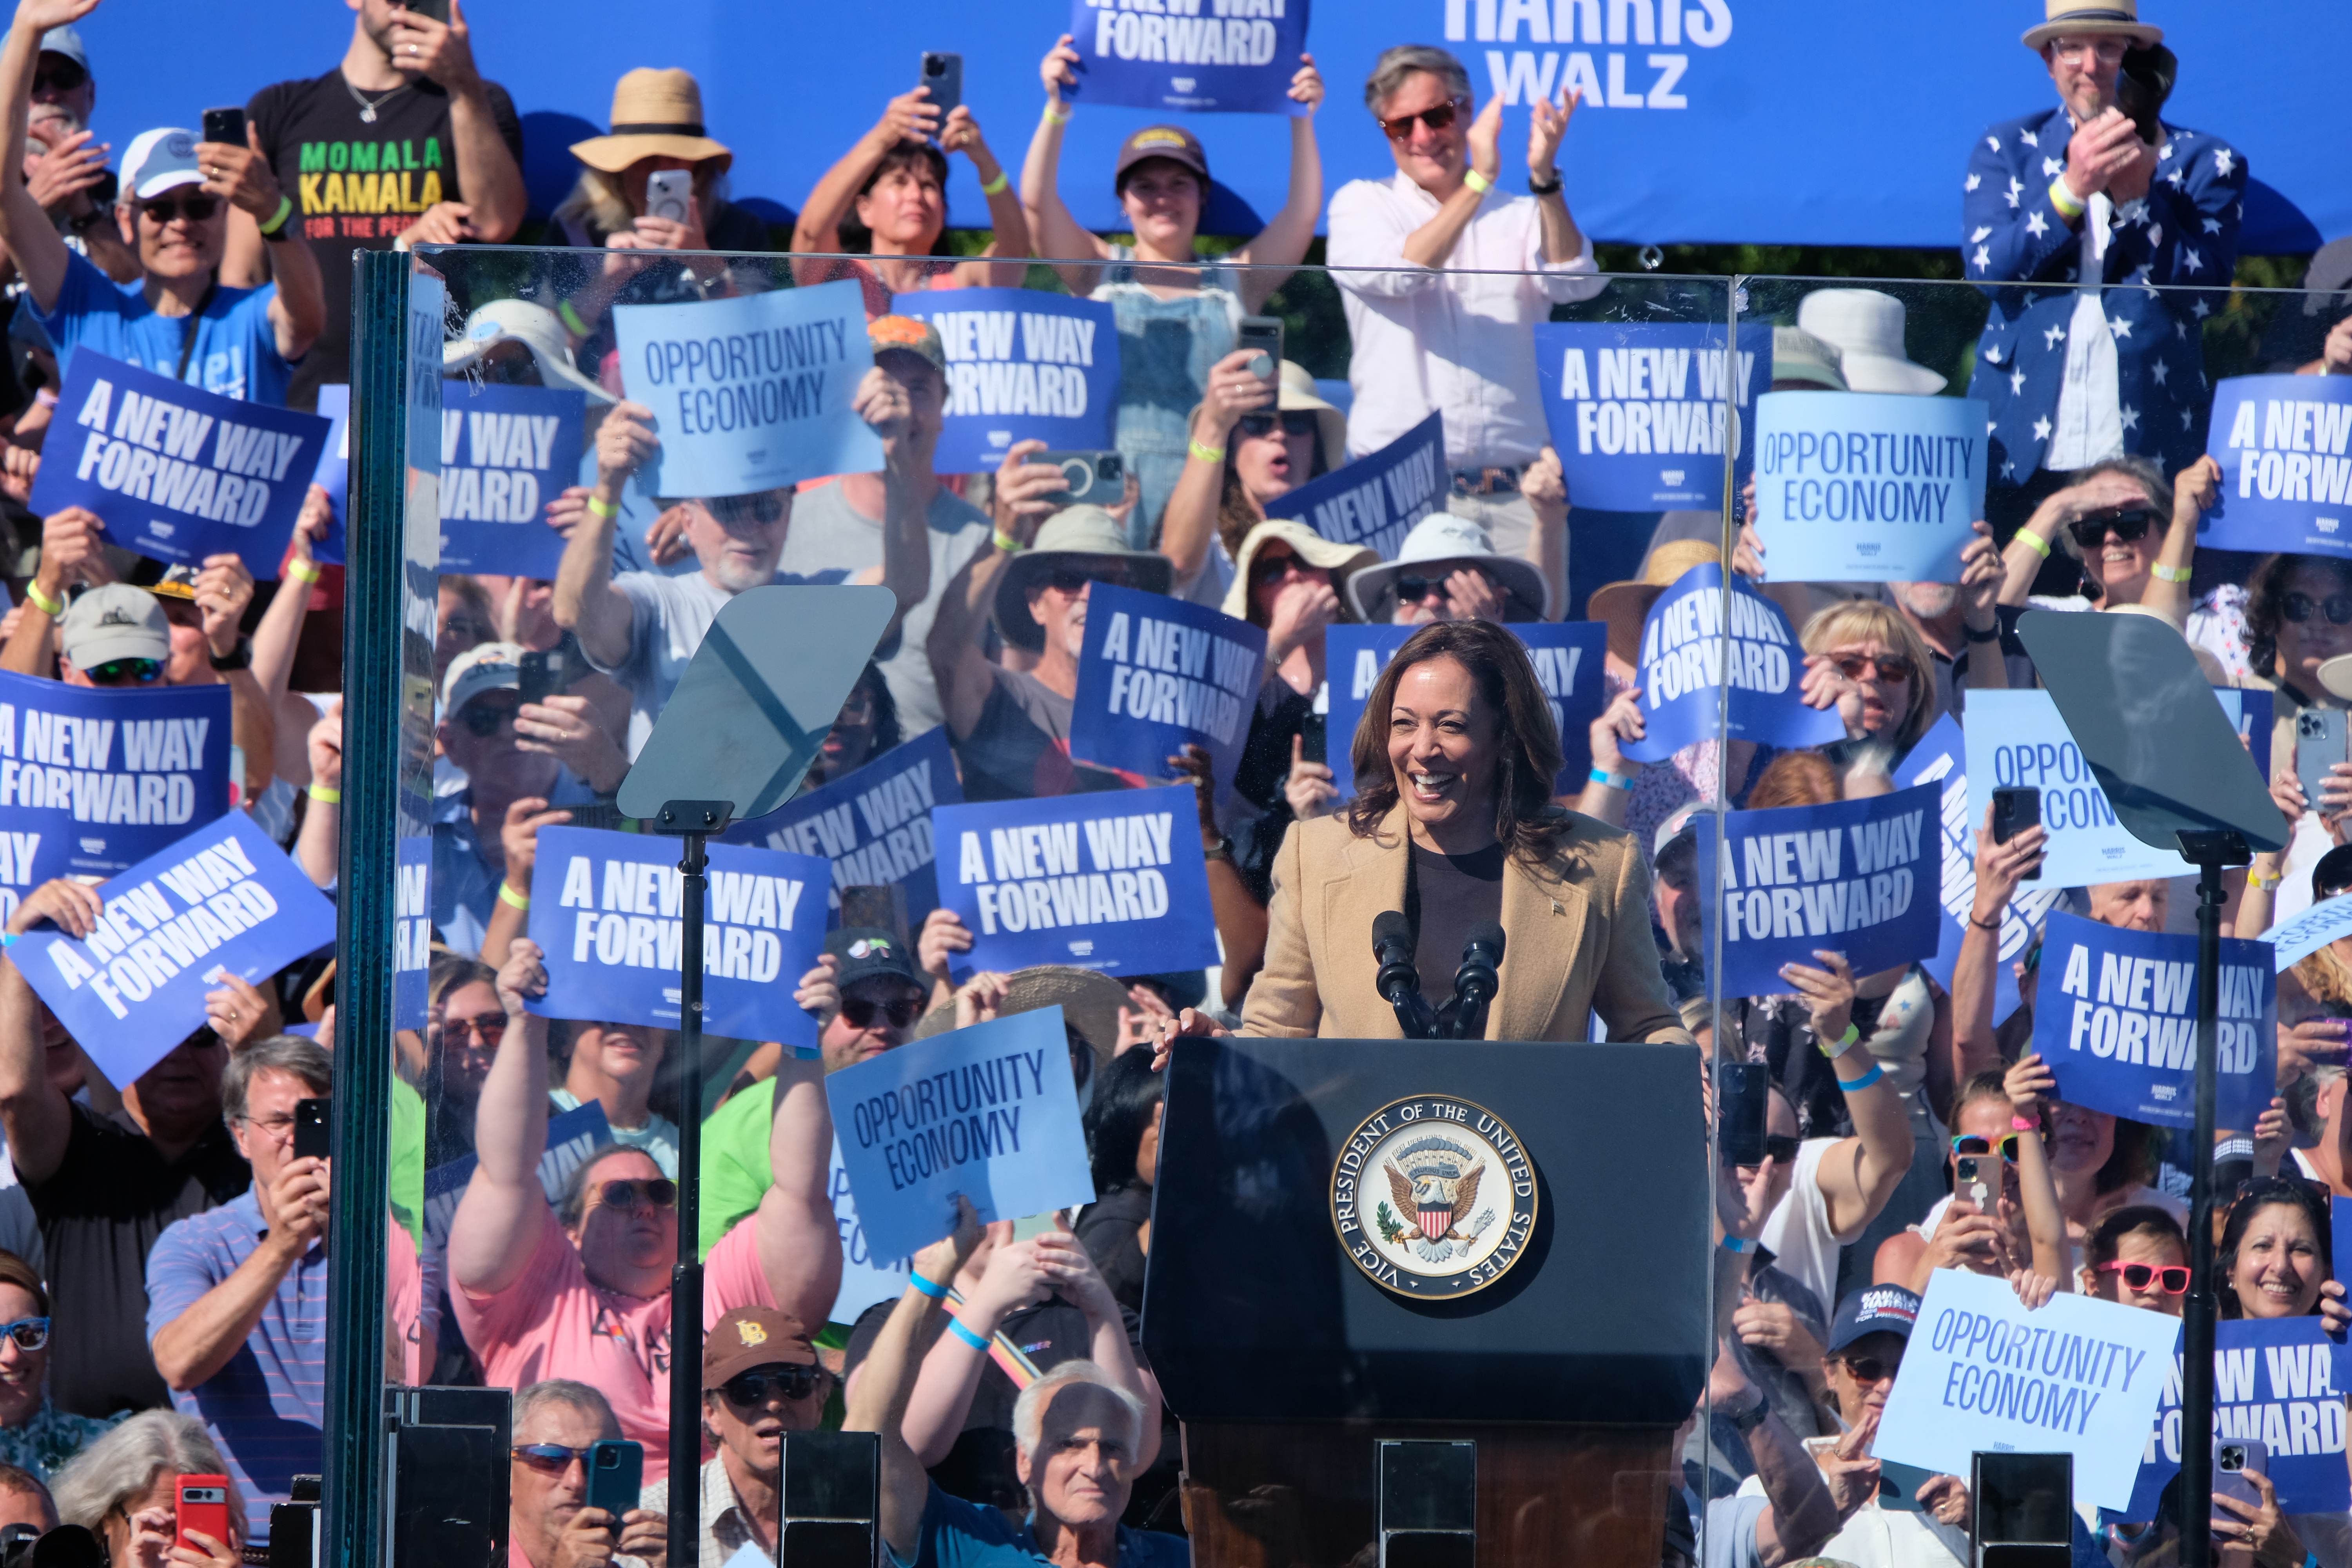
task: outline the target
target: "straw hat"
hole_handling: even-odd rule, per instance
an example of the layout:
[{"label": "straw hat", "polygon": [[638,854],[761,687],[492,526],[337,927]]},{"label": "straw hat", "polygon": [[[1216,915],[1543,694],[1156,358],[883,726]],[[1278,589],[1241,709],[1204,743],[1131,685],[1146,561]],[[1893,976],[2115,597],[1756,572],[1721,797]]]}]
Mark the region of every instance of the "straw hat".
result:
[{"label": "straw hat", "polygon": [[2142,48],[2160,44],[2164,35],[2161,28],[2141,23],[2137,17],[2137,0],[2106,0],[2101,4],[2084,4],[2083,0],[2045,0],[2045,23],[2027,30],[2021,37],[2025,46],[2038,52],[2058,36],[2119,35],[2134,38]]},{"label": "straw hat", "polygon": [[1088,562],[1115,557],[1126,565],[1129,585],[1150,593],[1167,594],[1173,567],[1166,556],[1156,552],[1129,549],[1118,520],[1101,507],[1079,503],[1051,515],[1040,528],[1031,549],[1015,556],[1002,574],[993,605],[994,618],[1001,637],[1016,646],[1034,652],[1044,647],[1044,630],[1027,607],[1026,591],[1057,565],[1067,564],[1082,570]]},{"label": "straw hat", "polygon": [[[1286,358],[1279,366],[1276,408],[1277,412],[1310,411],[1316,414],[1324,459],[1328,468],[1336,468],[1346,462],[1347,419],[1345,413],[1321,396],[1311,374],[1302,366]],[[1186,422],[1188,430],[1201,411],[1202,405],[1195,405]]]},{"label": "straw hat", "polygon": [[611,133],[572,144],[569,150],[583,163],[606,174],[620,174],[642,158],[666,156],[698,163],[718,159],[721,172],[731,163],[731,150],[706,135],[701,94],[695,76],[681,68],[636,68],[623,75],[616,86],[613,103]]},{"label": "straw hat", "polygon": [[1609,626],[1608,651],[1628,665],[1638,665],[1641,631],[1650,610],[1664,592],[1696,565],[1721,563],[1721,552],[1717,545],[1696,540],[1676,540],[1662,545],[1649,554],[1641,580],[1609,583],[1594,592],[1588,602],[1588,619],[1604,622]]},{"label": "straw hat", "polygon": [[1383,598],[1411,568],[1441,563],[1475,563],[1491,574],[1525,608],[1536,611],[1538,618],[1549,620],[1553,614],[1548,582],[1532,562],[1496,552],[1487,531],[1474,521],[1439,510],[1420,520],[1406,535],[1396,560],[1364,567],[1348,580],[1349,601],[1359,618],[1370,624],[1381,616]]},{"label": "straw hat", "polygon": [[1848,391],[1933,395],[1945,388],[1948,377],[1913,363],[1907,356],[1905,341],[1906,309],[1899,298],[1875,290],[1856,289],[1829,289],[1811,291],[1800,304],[1798,327],[1839,351],[1839,367]]},{"label": "straw hat", "polygon": [[[1064,965],[1042,965],[1020,970],[1010,974],[1007,994],[997,1009],[999,1018],[1059,1005],[1066,1022],[1083,1037],[1093,1052],[1097,1071],[1108,1064],[1118,1037],[1119,1010],[1132,1005],[1123,984],[1101,972]],[[955,1005],[950,1001],[930,1011],[912,1031],[915,1038],[929,1038],[955,1029]]]},{"label": "straw hat", "polygon": [[1378,552],[1360,545],[1349,545],[1328,541],[1303,523],[1287,520],[1274,520],[1258,523],[1245,535],[1237,558],[1234,580],[1222,606],[1224,615],[1244,620],[1248,619],[1249,577],[1252,564],[1259,550],[1268,542],[1282,542],[1303,563],[1333,574],[1333,585],[1340,596],[1344,619],[1354,619],[1348,610],[1347,580],[1357,571],[1379,563]]}]

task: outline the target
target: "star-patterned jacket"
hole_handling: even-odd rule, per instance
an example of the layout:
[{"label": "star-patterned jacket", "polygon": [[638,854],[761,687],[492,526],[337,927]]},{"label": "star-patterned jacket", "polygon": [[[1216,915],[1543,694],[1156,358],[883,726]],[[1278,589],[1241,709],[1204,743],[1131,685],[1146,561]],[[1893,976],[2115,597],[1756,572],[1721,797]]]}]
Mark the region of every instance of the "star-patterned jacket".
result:
[{"label": "star-patterned jacket", "polygon": [[[2103,268],[2104,304],[2117,353],[2119,407],[2125,449],[2176,469],[2203,450],[2208,402],[2199,325],[2225,298],[2234,273],[2248,172],[2244,157],[2215,136],[2167,125],[2147,197],[2116,205]],[[1970,395],[1987,402],[1991,423],[1990,483],[2022,486],[2040,465],[2052,437],[2067,353],[2066,334],[2075,310],[2082,235],[2053,206],[2048,187],[2063,170],[2075,121],[2062,106],[1993,126],[1974,143],[1963,197],[1965,276],[1986,286],[1992,306],[1973,362]],[[2157,287],[2209,285],[2211,292],[2159,294]]]}]

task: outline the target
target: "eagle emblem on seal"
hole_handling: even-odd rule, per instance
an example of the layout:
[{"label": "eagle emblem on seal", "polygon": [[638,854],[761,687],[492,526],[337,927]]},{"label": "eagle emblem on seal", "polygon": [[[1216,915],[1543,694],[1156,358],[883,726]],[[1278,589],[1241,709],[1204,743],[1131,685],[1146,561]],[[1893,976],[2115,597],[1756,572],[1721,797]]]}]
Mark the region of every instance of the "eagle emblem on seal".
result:
[{"label": "eagle emblem on seal", "polygon": [[1458,1252],[1467,1255],[1479,1235],[1494,1222],[1492,1208],[1478,1214],[1475,1205],[1486,1164],[1460,1143],[1441,1136],[1431,1136],[1411,1143],[1382,1166],[1398,1214],[1417,1219],[1420,1234],[1409,1237],[1407,1245],[1423,1262],[1443,1263]]}]

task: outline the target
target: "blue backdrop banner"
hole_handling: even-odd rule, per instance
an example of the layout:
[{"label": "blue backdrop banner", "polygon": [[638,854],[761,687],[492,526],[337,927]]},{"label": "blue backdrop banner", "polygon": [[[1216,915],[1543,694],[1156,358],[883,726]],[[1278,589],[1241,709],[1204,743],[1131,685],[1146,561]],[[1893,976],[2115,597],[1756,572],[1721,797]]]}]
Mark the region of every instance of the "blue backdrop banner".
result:
[{"label": "blue backdrop banner", "polygon": [[1727,357],[1721,324],[1542,323],[1534,328],[1537,365],[1552,445],[1562,463],[1571,505],[1622,511],[1717,508],[1723,503],[1725,447],[1742,458],[1738,434],[1748,410],[1770,384],[1773,330],[1768,325],[1740,327],[1735,354]]},{"label": "blue backdrop banner", "polygon": [[933,827],[942,855],[952,858],[941,870],[940,901],[957,913],[974,939],[958,971],[1011,971],[1039,964],[1066,964],[1119,974],[1157,973],[1213,965],[1219,961],[1192,785],[1184,785],[939,807]]},{"label": "blue backdrop banner", "polygon": [[256,579],[274,579],[326,441],[329,422],[313,415],[222,396],[90,351],[74,353],[58,396],[58,452],[47,454],[34,484],[29,505],[42,516],[79,504],[103,521],[110,542],[167,563],[199,563],[213,553],[236,552]]},{"label": "blue backdrop banner", "polygon": [[[2197,937],[2123,930],[2063,913],[2053,913],[2046,930],[2040,971],[2042,997],[2035,1012],[2033,1047],[2052,1067],[2063,1100],[2151,1124],[2180,1129],[2194,1126]],[[2217,1125],[2248,1129],[2269,1105],[2274,1087],[2276,985],[2272,951],[2260,941],[2222,940],[2217,1066]]]},{"label": "blue backdrop banner", "polygon": [[937,726],[856,770],[802,796],[765,817],[732,825],[725,837],[730,844],[753,845],[827,860],[833,868],[827,893],[828,929],[839,926],[840,892],[850,886],[903,886],[908,917],[914,930],[938,903],[931,808],[962,801],[946,729]]},{"label": "blue backdrop banner", "polygon": [[1982,401],[1886,394],[1806,391],[1767,394],[1759,400],[1756,419],[1757,525],[1773,581],[1958,582],[1960,552],[1983,509],[1989,414]]},{"label": "blue backdrop banner", "polygon": [[947,357],[945,417],[933,464],[940,472],[994,470],[1015,442],[1034,438],[1058,451],[1109,449],[1120,376],[1118,338],[1110,304],[1023,289],[975,289],[904,293],[893,298],[894,312],[936,325]]},{"label": "blue backdrop banner", "polygon": [[1098,582],[1090,590],[1073,710],[1070,754],[1077,760],[1155,778],[1169,776],[1168,759],[1189,742],[1209,750],[1217,780],[1230,783],[1254,715],[1262,676],[1265,631],[1209,606]]},{"label": "blue backdrop banner", "polygon": [[27,889],[56,876],[107,876],[139,864],[230,809],[231,700],[226,684],[146,689],[91,688],[0,672],[0,818],[13,849],[0,879]]},{"label": "blue backdrop banner", "polygon": [[1645,736],[1622,749],[1628,757],[1646,763],[1664,761],[1685,746],[1718,736],[1718,690],[1727,675],[1729,737],[1787,748],[1811,747],[1844,739],[1844,727],[1834,710],[1808,709],[1799,698],[1804,654],[1784,612],[1735,574],[1729,603],[1731,619],[1727,673],[1722,571],[1714,563],[1702,563],[1688,570],[1654,603],[1643,625],[1639,664]]},{"label": "blue backdrop banner", "polygon": [[[1943,847],[1937,828],[1942,805],[1937,787],[1925,784],[1874,797],[1825,805],[1729,813],[1724,825],[1726,857],[1717,873],[1714,833],[1697,834],[1699,888],[1721,887],[1721,981],[1724,995],[1770,995],[1791,989],[1779,971],[1789,963],[1821,968],[1817,949],[1842,952],[1858,977],[1929,957],[1937,946]],[[1714,900],[1701,899],[1707,951],[1715,951],[1717,918]]]},{"label": "blue backdrop banner", "polygon": [[1256,112],[1303,116],[1309,110],[1286,95],[1307,38],[1309,0],[1072,0],[1069,29],[1080,58],[1077,89],[1071,96],[1078,101],[1137,107],[1160,112]]},{"label": "blue backdrop banner", "polygon": [[[677,868],[677,846],[667,838],[584,828],[548,827],[540,833],[530,937],[544,950],[549,988],[529,1007],[541,1016],[613,1021],[676,1028],[680,1020],[683,880]],[[817,1022],[793,999],[797,984],[821,952],[826,924],[819,891],[830,883],[831,865],[814,858],[761,848],[710,844],[704,951],[705,1026],[713,1033],[808,1047],[817,1041]]]},{"label": "blue backdrop banner", "polygon": [[327,535],[314,545],[314,558],[320,563],[341,565],[344,561],[350,438],[349,426],[350,389],[347,384],[324,384],[319,389],[316,412],[331,423],[311,482],[327,490],[335,517]]},{"label": "blue backdrop banner", "polygon": [[[1528,649],[1559,728],[1564,763],[1556,784],[1556,794],[1574,795],[1581,791],[1591,773],[1590,728],[1610,701],[1602,668],[1607,629],[1601,622],[1515,623],[1507,627]],[[1353,795],[1355,784],[1349,751],[1370,691],[1389,659],[1419,626],[1335,625],[1326,630],[1328,680],[1328,757],[1341,800]]]},{"label": "blue backdrop banner", "polygon": [[474,384],[464,378],[445,379],[440,480],[441,570],[444,574],[487,573],[553,580],[565,542],[547,522],[544,507],[575,480],[581,468],[585,398],[577,389]]},{"label": "blue backdrop banner", "polygon": [[[2342,1349],[2326,1335],[2323,1318],[2314,1315],[2273,1319],[2231,1319],[2216,1324],[2214,1412],[2219,1438],[2260,1440],[2267,1447],[2264,1471],[2276,1488],[2281,1510],[2296,1513],[2341,1513],[2352,1500],[2346,1467],[2345,1394],[2331,1375],[2331,1360]],[[2165,1382],[2130,1502],[2121,1517],[2133,1521],[2154,1520],[2163,1489],[2179,1472],[2183,1441],[2179,1357],[2176,1352],[2174,1370]]]},{"label": "blue backdrop banner", "polygon": [[[1328,541],[1371,549],[1384,560],[1395,560],[1404,536],[1420,519],[1444,509],[1448,476],[1444,461],[1442,416],[1435,413],[1376,452],[1345,464],[1266,504],[1268,518],[1301,521]],[[1342,456],[1327,452],[1327,462]]]},{"label": "blue backdrop banner", "polygon": [[2220,502],[2202,521],[2199,542],[2210,548],[2352,556],[2352,377],[2262,375],[2225,378],[2215,385],[2207,449],[2222,468]]}]

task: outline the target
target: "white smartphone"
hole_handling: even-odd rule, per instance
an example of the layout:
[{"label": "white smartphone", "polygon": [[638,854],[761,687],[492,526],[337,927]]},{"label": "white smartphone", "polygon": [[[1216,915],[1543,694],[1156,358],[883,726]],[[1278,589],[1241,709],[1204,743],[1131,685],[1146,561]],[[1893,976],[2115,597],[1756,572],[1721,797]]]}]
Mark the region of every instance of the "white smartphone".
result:
[{"label": "white smartphone", "polygon": [[647,177],[646,215],[683,224],[690,221],[692,200],[692,172],[686,170],[664,170],[652,172]]}]

